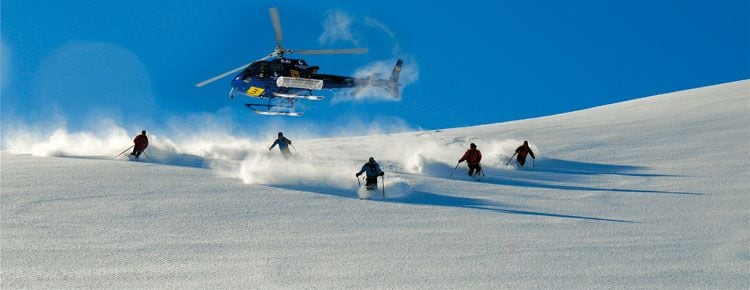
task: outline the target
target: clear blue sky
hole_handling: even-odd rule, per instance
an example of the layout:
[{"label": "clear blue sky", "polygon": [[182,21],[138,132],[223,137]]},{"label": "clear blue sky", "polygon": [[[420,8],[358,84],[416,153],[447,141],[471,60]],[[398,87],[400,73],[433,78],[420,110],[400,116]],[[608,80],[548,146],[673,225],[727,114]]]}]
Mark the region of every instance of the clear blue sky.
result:
[{"label": "clear blue sky", "polygon": [[[366,127],[372,122],[383,127],[401,123],[413,128],[433,129],[484,124],[549,115],[661,93],[750,78],[750,8],[747,1],[491,1],[446,2],[389,0],[373,1],[69,1],[3,0],[0,7],[2,14],[2,110],[3,127],[19,122],[36,125],[61,117],[71,129],[92,128],[104,116],[131,130],[166,130],[167,124],[213,122],[234,131],[252,131],[264,127],[311,127],[314,123],[320,131],[353,123]],[[364,55],[326,56],[300,56],[312,65],[320,65],[322,73],[349,75],[373,62],[403,57],[411,68],[418,67],[419,75],[404,88],[401,102],[381,101],[331,102],[331,92],[323,102],[304,102],[302,118],[256,116],[242,106],[243,98],[227,99],[230,77],[199,89],[193,84],[268,54],[275,47],[274,36],[267,9],[273,6],[280,8],[285,47],[297,49],[367,47],[371,53]]]}]

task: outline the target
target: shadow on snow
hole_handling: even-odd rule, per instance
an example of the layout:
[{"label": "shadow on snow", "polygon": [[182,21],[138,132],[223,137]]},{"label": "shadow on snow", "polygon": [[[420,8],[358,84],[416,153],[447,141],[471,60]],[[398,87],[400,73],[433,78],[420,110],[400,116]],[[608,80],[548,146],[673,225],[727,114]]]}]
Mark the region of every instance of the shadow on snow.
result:
[{"label": "shadow on snow", "polygon": [[707,195],[704,193],[700,193],[656,190],[615,188],[601,188],[576,185],[554,184],[555,181],[564,182],[573,182],[587,178],[593,175],[616,175],[640,178],[659,178],[682,177],[677,175],[658,174],[638,173],[649,169],[647,167],[627,165],[618,165],[590,163],[549,158],[541,158],[534,167],[530,167],[531,162],[527,161],[526,167],[509,170],[498,168],[484,168],[485,173],[482,182],[500,185],[535,188],[541,188],[561,190],[615,192],[657,194],[693,195]]},{"label": "shadow on snow", "polygon": [[544,157],[539,159],[541,165],[529,168],[529,165],[533,165],[535,161],[530,158],[527,160],[525,170],[540,172],[544,172],[560,174],[587,175],[619,175],[639,177],[681,177],[676,175],[640,173],[637,171],[645,171],[650,169],[648,167],[628,165],[606,164],[581,162]]},{"label": "shadow on snow", "polygon": [[[388,197],[388,191],[385,198],[381,198],[379,193],[367,200],[379,202],[396,203],[423,206],[434,206],[451,207],[487,211],[497,213],[523,215],[556,218],[578,219],[582,220],[612,222],[629,223],[637,223],[632,221],[585,216],[516,209],[513,206],[481,199],[445,195],[434,193],[418,191],[413,191],[406,195],[394,197]],[[353,190],[292,185],[279,186],[274,184],[273,187],[299,191],[312,192],[327,195],[331,195],[346,198],[359,199],[357,193]]]},{"label": "shadow on snow", "polygon": [[619,222],[628,223],[635,223],[632,221],[585,216],[543,212],[517,209],[511,209],[512,206],[490,201],[479,199],[444,195],[432,193],[415,191],[412,195],[390,199],[382,200],[386,202],[396,202],[408,204],[457,207],[483,210],[499,213],[525,215],[560,218],[579,219],[597,221]]}]

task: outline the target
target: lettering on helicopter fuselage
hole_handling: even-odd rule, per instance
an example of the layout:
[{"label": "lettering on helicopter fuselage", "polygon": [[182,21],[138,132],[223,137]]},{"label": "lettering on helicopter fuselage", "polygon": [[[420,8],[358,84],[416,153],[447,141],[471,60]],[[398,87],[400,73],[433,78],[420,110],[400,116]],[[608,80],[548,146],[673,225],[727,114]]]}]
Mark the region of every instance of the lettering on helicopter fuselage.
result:
[{"label": "lettering on helicopter fuselage", "polygon": [[298,77],[296,78],[300,77],[299,71],[295,70],[290,70],[291,77]]},{"label": "lettering on helicopter fuselage", "polygon": [[247,94],[251,96],[257,97],[261,95],[264,91],[264,89],[262,88],[252,86],[247,90]]}]

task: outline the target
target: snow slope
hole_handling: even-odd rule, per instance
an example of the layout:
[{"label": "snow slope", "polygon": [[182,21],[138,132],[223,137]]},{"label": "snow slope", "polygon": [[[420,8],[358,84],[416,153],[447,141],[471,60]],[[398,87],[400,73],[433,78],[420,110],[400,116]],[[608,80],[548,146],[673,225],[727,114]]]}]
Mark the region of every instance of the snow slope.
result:
[{"label": "snow slope", "polygon": [[[165,136],[152,136],[150,157],[138,162],[110,159],[133,137],[115,126],[108,133],[68,132],[61,130],[50,136],[17,136],[4,139],[8,151],[1,154],[0,285],[4,288],[200,287],[205,288],[554,288],[750,288],[750,80],[655,96],[554,116],[474,127],[349,138],[295,140],[293,161],[282,160],[276,150],[268,152],[269,140],[251,140],[228,136],[198,134],[190,140],[174,141]],[[375,157],[387,171],[385,192],[361,200],[354,174],[370,155]],[[482,150],[486,176],[479,183],[465,175],[465,165],[454,171],[455,162],[472,141]],[[522,140],[528,140],[539,157],[522,169],[503,165]]]}]

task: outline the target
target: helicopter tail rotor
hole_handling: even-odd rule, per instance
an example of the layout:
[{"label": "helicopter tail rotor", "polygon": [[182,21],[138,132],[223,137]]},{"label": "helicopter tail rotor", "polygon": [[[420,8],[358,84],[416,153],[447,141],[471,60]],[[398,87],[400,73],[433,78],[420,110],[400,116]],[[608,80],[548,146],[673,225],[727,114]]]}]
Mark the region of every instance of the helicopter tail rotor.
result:
[{"label": "helicopter tail rotor", "polygon": [[398,99],[400,98],[400,94],[398,85],[398,81],[403,63],[402,59],[398,59],[390,77],[387,84],[386,89],[391,93],[394,98]]},{"label": "helicopter tail rotor", "polygon": [[399,83],[398,82],[403,62],[401,59],[398,59],[394,67],[390,77],[387,79],[376,79],[376,75],[372,75],[367,78],[356,79],[355,81],[357,85],[350,93],[350,95],[355,96],[360,94],[367,89],[371,87],[378,87],[383,89],[389,93],[393,98],[397,99],[401,98],[400,97]]}]

